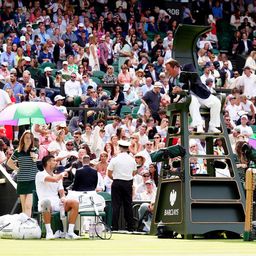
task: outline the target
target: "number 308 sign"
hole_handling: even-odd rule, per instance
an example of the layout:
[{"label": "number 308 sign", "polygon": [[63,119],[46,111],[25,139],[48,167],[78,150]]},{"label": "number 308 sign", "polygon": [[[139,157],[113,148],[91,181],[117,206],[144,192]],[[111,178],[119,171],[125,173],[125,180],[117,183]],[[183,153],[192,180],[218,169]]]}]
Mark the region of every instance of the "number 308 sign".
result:
[{"label": "number 308 sign", "polygon": [[168,8],[167,11],[169,15],[174,16],[179,16],[180,14],[180,10],[178,9],[174,9]]},{"label": "number 308 sign", "polygon": [[165,5],[166,10],[169,15],[170,15],[171,20],[178,20],[176,21],[180,22],[182,17],[181,18],[182,14],[182,5],[183,4],[179,3],[166,2]]}]

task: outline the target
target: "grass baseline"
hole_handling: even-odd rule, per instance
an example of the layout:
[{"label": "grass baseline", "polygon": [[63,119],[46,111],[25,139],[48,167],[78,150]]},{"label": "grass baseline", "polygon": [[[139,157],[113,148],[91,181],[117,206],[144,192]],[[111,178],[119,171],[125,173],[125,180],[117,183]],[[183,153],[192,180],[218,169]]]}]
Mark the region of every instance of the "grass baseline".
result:
[{"label": "grass baseline", "polygon": [[115,256],[152,255],[156,256],[161,255],[192,255],[196,256],[203,255],[227,255],[238,256],[256,255],[256,242],[245,242],[241,239],[233,240],[227,240],[223,239],[217,240],[193,239],[194,240],[172,239],[159,239],[155,236],[143,235],[135,235],[113,234],[112,239],[110,240],[94,240],[84,239],[76,241],[60,239],[49,241],[44,239],[38,240],[14,240],[0,239],[1,255],[20,256],[60,256],[79,256],[108,255]]}]

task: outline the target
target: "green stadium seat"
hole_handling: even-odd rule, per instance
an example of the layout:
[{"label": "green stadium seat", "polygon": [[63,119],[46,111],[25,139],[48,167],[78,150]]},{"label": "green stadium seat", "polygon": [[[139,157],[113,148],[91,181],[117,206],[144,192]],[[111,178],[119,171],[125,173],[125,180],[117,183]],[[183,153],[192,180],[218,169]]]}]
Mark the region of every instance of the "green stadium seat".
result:
[{"label": "green stadium seat", "polygon": [[33,30],[38,29],[39,25],[35,23],[33,24],[32,25]]},{"label": "green stadium seat", "polygon": [[101,71],[94,71],[93,73],[93,77],[98,77],[96,78],[102,79],[105,74],[105,72]]},{"label": "green stadium seat", "polygon": [[147,31],[146,33],[148,37],[148,40],[153,41],[155,36],[155,33],[153,32]]},{"label": "green stadium seat", "polygon": [[142,102],[141,103],[141,99],[139,99],[135,101],[134,104],[136,106],[140,106]]},{"label": "green stadium seat", "polygon": [[117,73],[119,72],[118,65],[119,64],[114,64],[112,65],[114,68],[114,72]]},{"label": "green stadium seat", "polygon": [[55,79],[56,75],[57,69],[53,69],[52,71],[52,75]]},{"label": "green stadium seat", "polygon": [[138,115],[137,115],[139,108],[139,106],[135,106],[132,110],[132,117],[135,119],[137,119]]},{"label": "green stadium seat", "polygon": [[100,79],[97,77],[92,76],[91,79],[98,85],[102,83],[101,79]]},{"label": "green stadium seat", "polygon": [[71,76],[70,78],[70,75],[64,74],[63,73],[62,78],[66,80],[66,81],[70,80]]},{"label": "green stadium seat", "polygon": [[38,80],[39,76],[43,73],[42,72],[41,70],[37,68],[30,67],[26,69],[30,72],[32,78],[36,80]]},{"label": "green stadium seat", "polygon": [[113,120],[107,120],[107,124],[112,124],[113,122]]},{"label": "green stadium seat", "polygon": [[111,96],[111,92],[109,90],[105,89],[102,90],[107,93],[108,96]]},{"label": "green stadium seat", "polygon": [[251,127],[253,131],[254,134],[256,134],[256,125],[251,125]]},{"label": "green stadium seat", "polygon": [[39,67],[40,69],[44,69],[45,67],[49,67],[53,69],[56,69],[56,65],[54,63],[46,62],[44,63],[42,63]]},{"label": "green stadium seat", "polygon": [[132,112],[132,110],[130,106],[123,105],[121,109],[120,115],[122,119],[123,118],[125,117],[125,115],[133,113]]}]

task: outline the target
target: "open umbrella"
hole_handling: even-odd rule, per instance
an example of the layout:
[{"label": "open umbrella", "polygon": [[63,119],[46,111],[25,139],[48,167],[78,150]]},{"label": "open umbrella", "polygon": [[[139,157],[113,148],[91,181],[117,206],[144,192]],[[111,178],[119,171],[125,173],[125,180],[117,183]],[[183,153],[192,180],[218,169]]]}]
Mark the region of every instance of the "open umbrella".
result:
[{"label": "open umbrella", "polygon": [[0,112],[0,125],[10,125],[17,126],[29,124],[43,124],[50,123],[56,121],[65,121],[66,119],[63,113],[62,113],[57,109],[53,106],[48,103],[42,102],[24,102],[15,104],[9,106]]}]

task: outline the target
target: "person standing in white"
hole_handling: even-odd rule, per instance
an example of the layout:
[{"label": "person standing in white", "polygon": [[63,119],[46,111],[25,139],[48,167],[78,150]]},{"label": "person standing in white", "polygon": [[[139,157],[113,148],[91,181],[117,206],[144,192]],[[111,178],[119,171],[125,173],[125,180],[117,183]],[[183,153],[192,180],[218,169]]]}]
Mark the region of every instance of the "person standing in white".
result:
[{"label": "person standing in white", "polygon": [[118,141],[120,149],[120,153],[114,158],[112,158],[107,169],[109,178],[113,180],[111,189],[112,205],[113,212],[112,219],[112,230],[118,230],[119,217],[121,205],[123,204],[124,210],[124,215],[127,225],[128,232],[133,230],[133,222],[132,199],[132,193],[133,177],[137,171],[137,167],[134,157],[130,156],[128,152],[130,144],[129,142],[122,140]]}]

